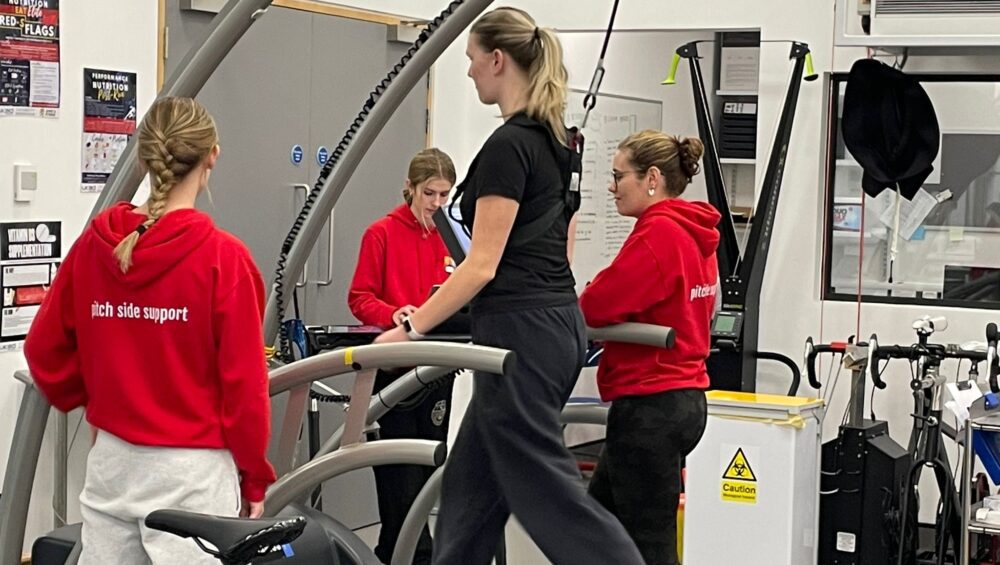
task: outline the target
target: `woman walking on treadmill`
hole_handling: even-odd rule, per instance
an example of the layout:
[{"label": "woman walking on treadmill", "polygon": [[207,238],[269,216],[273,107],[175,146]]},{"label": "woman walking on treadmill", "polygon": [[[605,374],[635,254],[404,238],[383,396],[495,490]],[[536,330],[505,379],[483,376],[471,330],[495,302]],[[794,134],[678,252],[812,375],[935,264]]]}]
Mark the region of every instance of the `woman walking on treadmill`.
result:
[{"label": "woman walking on treadmill", "polygon": [[607,343],[596,375],[602,399],[612,402],[608,418],[606,442],[590,485],[590,493],[619,518],[640,549],[647,565],[672,565],[677,563],[676,518],[681,482],[681,461],[699,441],[706,425],[706,402],[703,390],[710,384],[705,365],[709,352],[709,328],[714,309],[718,274],[716,259],[719,213],[705,202],[689,202],[679,198],[697,171],[704,145],[696,138],[681,139],[648,129],[622,140],[614,157],[611,188],[619,214],[639,218],[615,260],[586,287],[580,301],[588,326],[599,327],[626,322],[641,322],[675,327],[677,333],[675,347],[670,350],[631,344]]},{"label": "woman walking on treadmill", "polygon": [[276,477],[266,458],[270,421],[270,407],[262,331],[264,284],[246,246],[215,226],[209,216],[194,209],[196,197],[205,188],[220,151],[214,122],[203,106],[191,98],[162,98],[152,105],[137,131],[139,159],[149,173],[152,187],[148,201],[139,208],[122,202],[97,215],[67,255],[26,338],[25,354],[36,385],[56,409],[67,412],[82,405],[97,436],[87,460],[85,485],[80,498],[83,521],[81,564],[150,563],[157,565],[218,563],[188,540],[144,527],[143,520],[153,510],[168,508],[235,517],[244,498],[243,515],[261,516],[265,489]]},{"label": "woman walking on treadmill", "polygon": [[[402,318],[414,312],[429,296],[433,286],[443,283],[455,265],[434,225],[432,216],[447,200],[456,179],[454,166],[449,156],[435,147],[420,152],[411,160],[403,193],[405,202],[369,227],[362,238],[358,262],[348,297],[348,304],[355,317],[363,323],[389,329],[402,323]],[[418,465],[385,465],[374,467],[381,527],[375,554],[384,563],[389,563],[402,525],[411,505],[434,469]],[[448,384],[396,407],[378,420],[381,439],[423,439],[443,442],[447,440],[449,408],[452,386]],[[426,526],[421,535],[414,558],[415,565],[430,563],[433,542]],[[377,372],[374,391],[378,393],[406,371],[401,370]]]},{"label": "woman walking on treadmill", "polygon": [[472,27],[468,43],[469,71],[482,104],[498,105],[505,122],[485,141],[460,189],[462,218],[471,231],[471,246],[467,257],[436,294],[397,328],[380,336],[379,342],[418,339],[472,299],[472,337],[476,344],[512,349],[518,355],[515,369],[505,376],[476,375],[474,394],[446,466],[435,539],[434,564],[484,565],[490,563],[510,514],[515,515],[550,561],[559,564],[639,565],[643,560],[619,522],[580,488],[578,469],[562,438],[558,417],[576,381],[585,355],[585,327],[577,302],[567,256],[567,235],[571,212],[563,213],[534,237],[526,237],[528,227],[554,207],[563,207],[566,188],[562,176],[569,166],[564,123],[567,78],[560,43],[552,31],[538,27],[526,12],[504,7],[483,15]]}]

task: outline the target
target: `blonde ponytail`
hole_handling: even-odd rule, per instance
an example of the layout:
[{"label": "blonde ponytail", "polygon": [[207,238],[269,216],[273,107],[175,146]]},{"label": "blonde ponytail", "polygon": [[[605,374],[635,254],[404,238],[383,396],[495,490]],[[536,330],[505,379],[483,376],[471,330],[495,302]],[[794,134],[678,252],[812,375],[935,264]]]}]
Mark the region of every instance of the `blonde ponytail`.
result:
[{"label": "blonde ponytail", "polygon": [[506,7],[496,9],[484,15],[474,23],[470,30],[476,37],[481,47],[488,51],[498,49],[505,52],[527,73],[529,84],[526,112],[532,118],[547,125],[561,142],[565,144],[565,122],[564,118],[566,106],[568,74],[563,62],[563,53],[560,41],[552,30],[538,27],[532,17],[527,12],[515,8]]}]

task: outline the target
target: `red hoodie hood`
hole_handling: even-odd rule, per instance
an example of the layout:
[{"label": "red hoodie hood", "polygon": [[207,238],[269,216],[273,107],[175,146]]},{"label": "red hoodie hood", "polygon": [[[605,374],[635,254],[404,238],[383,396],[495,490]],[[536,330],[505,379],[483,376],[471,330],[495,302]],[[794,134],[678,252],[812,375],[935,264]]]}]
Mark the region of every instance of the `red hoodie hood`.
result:
[{"label": "red hoodie hood", "polygon": [[400,223],[415,231],[429,231],[433,232],[436,226],[432,223],[425,229],[414,214],[409,205],[404,203],[393,209],[388,215],[391,219]]},{"label": "red hoodie hood", "polygon": [[663,201],[650,206],[640,217],[637,222],[641,223],[653,217],[665,217],[669,218],[690,235],[704,258],[716,252],[720,239],[717,226],[721,219],[719,212],[707,202],[691,201],[675,198]]},{"label": "red hoodie hood", "polygon": [[132,255],[132,264],[127,273],[123,273],[113,252],[116,246],[145,220],[145,216],[134,212],[135,206],[122,202],[104,211],[91,222],[98,242],[107,247],[107,253],[100,254],[104,266],[127,286],[140,287],[159,277],[204,243],[215,228],[214,223],[208,215],[194,209],[184,209],[168,212],[140,237]]}]

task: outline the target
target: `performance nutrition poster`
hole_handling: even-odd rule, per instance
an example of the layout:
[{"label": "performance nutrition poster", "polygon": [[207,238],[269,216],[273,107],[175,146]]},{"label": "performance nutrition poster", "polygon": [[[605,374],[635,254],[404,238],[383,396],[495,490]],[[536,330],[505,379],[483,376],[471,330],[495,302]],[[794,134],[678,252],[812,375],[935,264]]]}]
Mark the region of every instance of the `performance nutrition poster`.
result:
[{"label": "performance nutrition poster", "polygon": [[61,222],[57,221],[0,223],[0,288],[2,292],[2,309],[0,313],[0,351],[16,349],[24,339],[45,295],[49,288],[60,264],[62,239]]},{"label": "performance nutrition poster", "polygon": [[84,68],[84,117],[82,147],[82,168],[81,191],[85,193],[97,193],[101,192],[136,127],[136,87],[137,77],[135,73]]},{"label": "performance nutrition poster", "polygon": [[0,116],[38,116],[50,118],[58,117],[60,96],[59,0],[0,0]]}]

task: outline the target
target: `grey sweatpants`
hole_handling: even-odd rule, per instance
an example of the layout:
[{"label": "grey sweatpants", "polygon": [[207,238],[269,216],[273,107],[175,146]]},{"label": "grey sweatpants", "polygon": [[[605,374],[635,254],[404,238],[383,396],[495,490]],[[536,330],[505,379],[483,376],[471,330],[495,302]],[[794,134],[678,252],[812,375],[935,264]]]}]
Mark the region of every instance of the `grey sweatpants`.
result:
[{"label": "grey sweatpants", "polygon": [[158,509],[177,509],[223,516],[238,516],[240,497],[238,473],[229,450],[152,447],[134,445],[101,430],[88,456],[84,489],[80,497],[83,521],[82,538],[83,549],[79,565],[143,565],[150,564],[218,565],[218,561],[200,550],[193,541],[146,528],[143,522],[148,513]]}]

